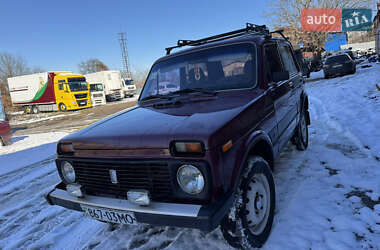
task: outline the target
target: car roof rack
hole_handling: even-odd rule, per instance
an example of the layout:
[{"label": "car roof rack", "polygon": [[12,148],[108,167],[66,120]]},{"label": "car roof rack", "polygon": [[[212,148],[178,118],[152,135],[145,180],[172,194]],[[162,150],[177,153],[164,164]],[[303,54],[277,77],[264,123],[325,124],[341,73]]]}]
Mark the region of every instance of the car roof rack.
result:
[{"label": "car roof rack", "polygon": [[249,34],[256,34],[263,35],[267,38],[270,38],[272,33],[278,33],[287,40],[283,34],[282,33],[283,30],[275,31],[271,32],[267,29],[266,25],[257,25],[250,23],[246,23],[246,27],[242,29],[235,30],[230,32],[220,34],[196,40],[178,40],[177,45],[171,47],[165,48],[166,52],[166,56],[170,54],[171,50],[182,47],[187,46],[196,46],[208,43],[213,42],[219,41]]}]

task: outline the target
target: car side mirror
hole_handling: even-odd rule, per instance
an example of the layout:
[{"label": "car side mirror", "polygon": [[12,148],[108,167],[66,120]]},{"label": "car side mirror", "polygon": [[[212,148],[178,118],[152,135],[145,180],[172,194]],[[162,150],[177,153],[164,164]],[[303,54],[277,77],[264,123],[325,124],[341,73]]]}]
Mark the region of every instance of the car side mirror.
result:
[{"label": "car side mirror", "polygon": [[279,72],[273,72],[272,76],[272,80],[275,82],[277,82],[287,80],[290,78],[289,73],[288,71],[283,71]]}]

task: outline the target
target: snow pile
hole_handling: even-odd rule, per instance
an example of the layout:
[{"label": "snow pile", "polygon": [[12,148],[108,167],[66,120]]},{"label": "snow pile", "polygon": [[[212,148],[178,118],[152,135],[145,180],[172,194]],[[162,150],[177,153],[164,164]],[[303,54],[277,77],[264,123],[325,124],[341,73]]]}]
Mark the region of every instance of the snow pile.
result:
[{"label": "snow pile", "polygon": [[11,126],[24,124],[28,124],[38,122],[49,120],[53,120],[59,118],[65,117],[68,116],[76,115],[79,113],[67,113],[63,114],[53,115],[50,113],[44,113],[42,114],[33,115],[29,114],[30,115],[23,114],[20,116],[13,117],[10,123]]},{"label": "snow pile", "polygon": [[[380,65],[373,64],[371,68],[358,68],[357,74],[325,80],[322,72],[313,73],[311,78],[306,85],[309,95],[311,120],[309,148],[304,152],[296,151],[293,145],[289,145],[276,163],[275,175],[277,198],[276,214],[272,232],[263,249],[287,249],[291,250],[318,249],[380,249],[380,113],[380,91],[376,90],[375,83],[380,84]],[[53,161],[44,161],[30,166],[25,159],[32,155],[40,159],[49,159],[55,149],[55,142],[12,154],[0,156],[1,168],[16,164],[25,167],[7,174],[0,174],[0,249],[36,248],[68,249],[229,249],[218,229],[208,234],[195,230],[170,227],[156,227],[148,225],[110,227],[103,223],[86,218],[80,213],[54,206],[48,206],[42,197],[59,179]]]},{"label": "snow pile", "polygon": [[[13,136],[11,145],[0,148],[0,176],[13,171],[23,168],[28,165],[34,164],[45,160],[48,158],[54,158],[56,153],[56,141],[68,134],[64,132],[52,132],[48,133],[34,134],[22,136]],[[42,144],[45,145],[38,146]]]}]

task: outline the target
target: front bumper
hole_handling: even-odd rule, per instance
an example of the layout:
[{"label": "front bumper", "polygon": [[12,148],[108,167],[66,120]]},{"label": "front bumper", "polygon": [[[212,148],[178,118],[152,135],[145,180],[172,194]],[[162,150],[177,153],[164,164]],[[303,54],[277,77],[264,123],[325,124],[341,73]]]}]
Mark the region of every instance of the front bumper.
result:
[{"label": "front bumper", "polygon": [[216,228],[220,223],[221,219],[226,215],[233,202],[233,194],[228,194],[215,203],[207,205],[198,205],[171,203],[152,202],[149,206],[145,207],[136,205],[124,199],[120,199],[87,195],[83,198],[77,198],[69,195],[65,189],[65,184],[61,182],[45,196],[46,199],[50,205],[58,205],[72,210],[83,211],[80,205],[85,205],[116,210],[134,212],[137,222],[161,226],[172,226],[190,228],[194,228],[209,232]]},{"label": "front bumper", "polygon": [[124,96],[132,96],[136,94],[137,92],[137,90],[135,89],[131,89],[133,90],[125,90],[124,92]]}]

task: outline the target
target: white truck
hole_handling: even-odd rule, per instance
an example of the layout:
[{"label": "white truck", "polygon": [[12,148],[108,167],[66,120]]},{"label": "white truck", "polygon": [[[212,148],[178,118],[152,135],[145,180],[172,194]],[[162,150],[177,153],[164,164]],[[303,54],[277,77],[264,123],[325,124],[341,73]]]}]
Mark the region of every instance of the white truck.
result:
[{"label": "white truck", "polygon": [[93,84],[102,84],[103,86],[104,91],[107,102],[108,101],[120,100],[120,99],[124,98],[123,83],[120,71],[116,70],[110,70],[106,71],[102,71],[85,75],[85,77],[87,81],[90,85]]},{"label": "white truck", "polygon": [[124,82],[123,88],[124,96],[127,97],[133,97],[137,92],[137,91],[136,87],[131,78],[126,78],[128,79],[123,79],[123,84]]},{"label": "white truck", "polygon": [[106,104],[106,100],[103,84],[99,83],[90,83],[90,91],[92,103],[93,106],[104,105]]}]

